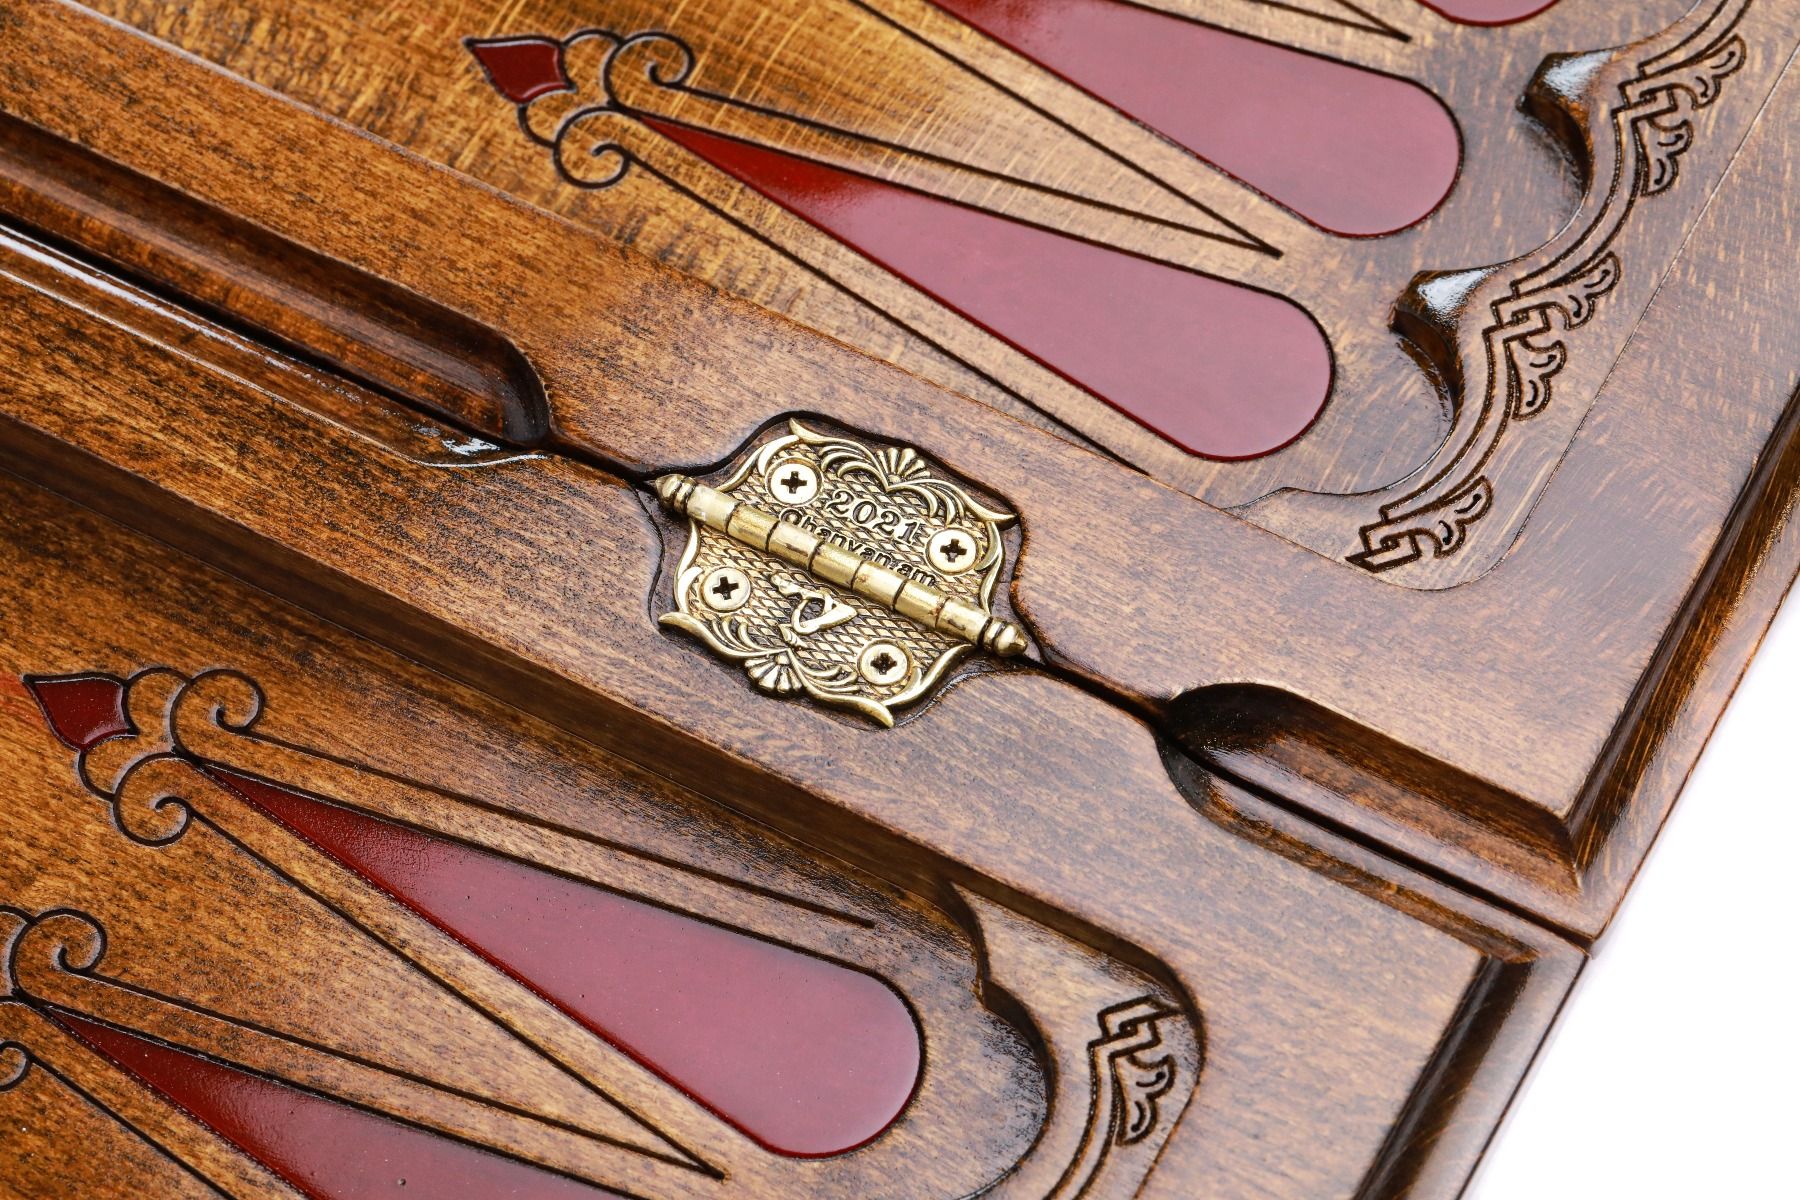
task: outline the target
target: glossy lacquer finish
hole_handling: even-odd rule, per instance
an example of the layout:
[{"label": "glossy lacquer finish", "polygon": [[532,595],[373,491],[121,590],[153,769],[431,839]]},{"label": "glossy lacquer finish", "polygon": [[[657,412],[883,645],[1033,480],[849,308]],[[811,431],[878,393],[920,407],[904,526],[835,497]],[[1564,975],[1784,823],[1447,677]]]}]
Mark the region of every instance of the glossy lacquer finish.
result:
[{"label": "glossy lacquer finish", "polygon": [[239,1148],[313,1200],[375,1200],[426,1197],[449,1200],[599,1200],[615,1194],[305,1091],[60,1010],[51,1017],[110,1061]]},{"label": "glossy lacquer finish", "polygon": [[[1792,261],[1799,0],[1576,0],[1495,30],[1409,0],[1137,5],[1416,82],[1449,105],[1467,145],[1453,200],[1399,236],[1357,239],[1322,230],[1061,74],[923,0],[609,0],[602,6],[224,0],[209,6],[12,0],[0,95],[7,229],[0,239],[0,442],[3,773],[10,781],[0,900],[0,1191],[28,1196],[285,1196],[305,1151],[357,1152],[352,1128],[252,1081],[596,1188],[646,1200],[1458,1197],[1795,569],[1795,312],[1775,264]],[[1038,653],[960,676],[930,705],[882,730],[766,694],[660,623],[686,534],[643,485],[677,470],[719,484],[792,415],[948,477],[1020,517],[995,594]],[[722,167],[739,141],[1136,260],[1277,295],[1320,320],[1335,354],[1336,394],[1301,442],[1256,464],[1197,461]],[[837,1144],[904,1113],[850,1153],[773,1154],[746,1132],[762,1119],[693,1065],[655,1059],[625,1007],[585,1010],[601,959],[681,980],[630,936],[636,920],[671,946],[729,925],[774,962],[858,977],[840,1006],[915,1043]],[[400,361],[455,382],[472,366],[503,382],[466,408],[363,362]],[[534,31],[548,38],[484,79],[463,39]],[[535,416],[507,446],[461,454],[500,396]],[[79,1020],[167,1052],[191,1087],[159,1091],[147,1059]],[[362,1159],[371,1195],[410,1151],[397,1140]],[[1083,434],[1122,463],[995,412],[982,401]],[[459,1197],[475,1159],[401,1191]],[[122,714],[99,685],[103,670],[142,687]],[[834,1034],[836,1067],[863,1068],[865,1043]],[[431,314],[485,334],[462,351]],[[523,1172],[477,1194],[531,1194]],[[206,1087],[234,1104],[195,1120]],[[888,983],[916,1029],[884,1015]],[[282,1167],[274,1136],[305,1136]]]},{"label": "glossy lacquer finish", "polygon": [[1385,234],[1418,222],[1441,203],[1455,179],[1461,157],[1458,134],[1449,112],[1431,94],[1411,82],[1241,36],[1116,0],[936,0],[942,6],[1314,222],[1334,232],[1351,235]]},{"label": "glossy lacquer finish", "polygon": [[105,739],[129,731],[130,724],[124,710],[124,692],[118,680],[108,676],[76,676],[61,677],[27,677],[23,683],[39,705],[48,724],[59,740],[73,749],[83,750]]},{"label": "glossy lacquer finish", "polygon": [[381,888],[700,1101],[770,1150],[794,1156],[828,1155],[851,1149],[879,1135],[903,1109],[917,1084],[922,1052],[917,1025],[905,1004],[889,985],[860,971],[576,880],[229,771],[208,769],[225,786]]},{"label": "glossy lacquer finish", "polygon": [[523,105],[541,96],[573,87],[564,69],[561,44],[539,36],[495,39],[471,39],[467,45],[481,64],[489,80],[498,91],[516,104]]},{"label": "glossy lacquer finish", "polygon": [[1150,428],[1195,453],[1217,458],[1248,458],[1272,452],[1297,438],[1319,414],[1331,388],[1332,358],[1324,336],[1310,316],[1287,300],[1066,236],[822,163],[663,120],[646,118],[647,124],[893,271]]}]

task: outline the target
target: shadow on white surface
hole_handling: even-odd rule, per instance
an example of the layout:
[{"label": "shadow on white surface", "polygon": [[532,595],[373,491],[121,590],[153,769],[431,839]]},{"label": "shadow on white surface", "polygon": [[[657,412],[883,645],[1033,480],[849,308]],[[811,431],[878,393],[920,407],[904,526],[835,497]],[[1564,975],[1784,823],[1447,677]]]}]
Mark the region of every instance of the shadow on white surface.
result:
[{"label": "shadow on white surface", "polygon": [[1793,1148],[1800,1140],[1800,960],[1795,927],[1800,859],[1800,601],[1799,596],[1785,606],[1708,747],[1617,921],[1603,940],[1466,1200],[1800,1200],[1800,1173]]}]

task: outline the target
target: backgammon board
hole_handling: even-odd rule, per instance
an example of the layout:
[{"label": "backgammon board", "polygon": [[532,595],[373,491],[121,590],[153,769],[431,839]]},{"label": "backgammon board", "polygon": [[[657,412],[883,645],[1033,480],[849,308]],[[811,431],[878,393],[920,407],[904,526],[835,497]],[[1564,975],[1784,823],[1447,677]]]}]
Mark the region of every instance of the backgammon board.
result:
[{"label": "backgammon board", "polygon": [[1442,1198],[1460,1194],[1800,565],[1796,267],[1799,0],[99,0],[0,0],[0,839],[0,1195],[23,1197],[438,1198]]}]

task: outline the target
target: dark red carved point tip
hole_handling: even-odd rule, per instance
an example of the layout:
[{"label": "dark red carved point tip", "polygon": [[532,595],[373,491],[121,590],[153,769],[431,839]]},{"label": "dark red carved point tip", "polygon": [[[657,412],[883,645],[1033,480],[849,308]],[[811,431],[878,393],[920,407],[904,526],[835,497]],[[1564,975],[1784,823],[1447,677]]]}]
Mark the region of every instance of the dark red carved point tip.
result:
[{"label": "dark red carved point tip", "polygon": [[63,743],[76,750],[84,750],[108,738],[131,732],[131,725],[125,713],[123,683],[114,677],[92,674],[51,677],[26,677],[23,682],[38,704],[52,733]]},{"label": "dark red carved point tip", "polygon": [[526,104],[540,96],[554,92],[572,90],[574,86],[563,70],[561,44],[553,39],[537,36],[493,39],[466,39],[465,43],[496,90],[516,104]]}]

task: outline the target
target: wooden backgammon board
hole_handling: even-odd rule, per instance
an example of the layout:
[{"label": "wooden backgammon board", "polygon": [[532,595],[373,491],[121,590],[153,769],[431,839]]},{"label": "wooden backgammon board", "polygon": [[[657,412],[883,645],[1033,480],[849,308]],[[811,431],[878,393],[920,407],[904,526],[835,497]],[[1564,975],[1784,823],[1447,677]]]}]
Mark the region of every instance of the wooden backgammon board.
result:
[{"label": "wooden backgammon board", "polygon": [[0,0],[0,989],[0,1196],[426,1198],[1442,1198],[1461,1193],[1800,564],[1796,268],[1799,0],[100,0]]}]

